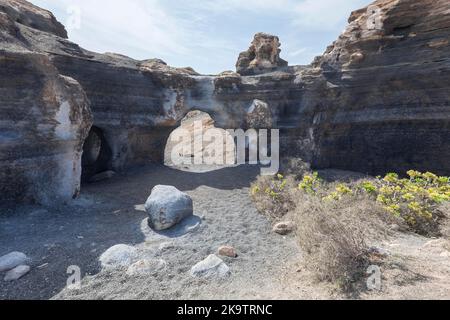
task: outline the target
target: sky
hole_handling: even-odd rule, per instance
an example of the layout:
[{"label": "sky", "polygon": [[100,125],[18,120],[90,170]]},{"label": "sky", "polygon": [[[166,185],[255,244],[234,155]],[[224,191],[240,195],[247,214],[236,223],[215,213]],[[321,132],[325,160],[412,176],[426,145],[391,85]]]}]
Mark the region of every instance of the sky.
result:
[{"label": "sky", "polygon": [[344,29],[351,12],[369,4],[373,0],[184,0],[30,0],[34,4],[49,10],[66,26],[70,40],[89,50],[101,53],[112,52],[123,54],[139,60],[158,58],[175,67],[191,67],[203,74],[216,74],[226,70],[234,70],[239,53],[248,49],[255,33],[264,32],[279,36],[282,45],[281,57],[293,65],[311,63],[314,57],[322,54]]}]

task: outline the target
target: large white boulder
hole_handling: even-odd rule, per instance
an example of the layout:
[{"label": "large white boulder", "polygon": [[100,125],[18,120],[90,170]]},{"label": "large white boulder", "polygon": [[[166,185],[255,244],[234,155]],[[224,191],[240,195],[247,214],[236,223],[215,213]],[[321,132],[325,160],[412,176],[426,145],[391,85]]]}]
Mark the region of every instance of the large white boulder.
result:
[{"label": "large white boulder", "polygon": [[150,227],[157,231],[165,230],[170,228],[177,224],[184,219],[193,215],[193,201],[188,195],[171,186],[158,185],[153,188],[152,192],[145,205],[145,208],[149,216],[149,223]]}]

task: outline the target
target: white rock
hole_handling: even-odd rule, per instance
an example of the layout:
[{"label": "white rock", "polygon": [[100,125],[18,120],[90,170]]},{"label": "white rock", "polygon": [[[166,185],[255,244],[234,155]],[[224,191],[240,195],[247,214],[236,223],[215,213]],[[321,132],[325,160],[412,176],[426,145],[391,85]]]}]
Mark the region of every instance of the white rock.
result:
[{"label": "white rock", "polygon": [[11,270],[7,272],[4,278],[4,281],[14,281],[18,280],[28,273],[31,269],[30,266],[24,265],[20,265]]},{"label": "white rock", "polygon": [[215,255],[210,255],[209,257],[192,267],[190,272],[192,276],[202,278],[212,278],[216,277],[223,278],[228,277],[231,273],[229,268],[224,262],[224,261]]},{"label": "white rock", "polygon": [[164,270],[167,266],[167,262],[161,259],[150,260],[144,259],[146,260],[140,260],[130,266],[127,271],[127,275],[132,276],[145,275],[157,273]]},{"label": "white rock", "polygon": [[18,252],[12,252],[8,254],[1,257],[0,258],[0,272],[2,272],[10,270],[20,265],[22,265],[29,261],[29,259],[24,253]]},{"label": "white rock", "polygon": [[120,244],[112,247],[105,251],[99,258],[102,268],[107,269],[112,269],[130,266],[135,260],[137,256],[137,249],[131,246]]},{"label": "white rock", "polygon": [[193,215],[193,203],[191,198],[187,194],[183,193],[174,187],[172,186],[168,186],[158,185],[153,188],[152,192],[145,205],[145,209],[149,215],[149,224],[152,229],[159,231],[169,229],[184,219]]}]

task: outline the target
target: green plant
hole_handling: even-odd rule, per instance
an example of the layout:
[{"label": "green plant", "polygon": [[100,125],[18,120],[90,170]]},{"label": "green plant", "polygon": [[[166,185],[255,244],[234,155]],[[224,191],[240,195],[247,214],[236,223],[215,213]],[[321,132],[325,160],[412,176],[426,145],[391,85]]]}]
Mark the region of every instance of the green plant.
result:
[{"label": "green plant", "polygon": [[378,178],[376,182],[378,186],[376,193],[377,195],[376,201],[384,206],[385,210],[392,214],[405,220],[411,228],[420,233],[425,233],[435,228],[439,217],[439,213],[437,207],[442,203],[450,200],[450,179],[447,177],[440,177],[430,172],[424,173],[412,170],[407,173],[409,178],[400,179],[398,175],[394,173],[389,173],[383,178]]},{"label": "green plant", "polygon": [[322,181],[319,177],[319,173],[315,172],[314,173],[310,175],[311,174],[304,175],[304,176],[301,182],[298,186],[299,189],[304,191],[308,193],[309,194],[316,194],[320,188],[321,186]]},{"label": "green plant", "polygon": [[251,195],[259,211],[275,219],[284,216],[293,206],[291,191],[293,184],[293,180],[289,178],[285,178],[283,175],[279,174],[272,177],[259,177],[255,183],[254,182],[251,188]]}]

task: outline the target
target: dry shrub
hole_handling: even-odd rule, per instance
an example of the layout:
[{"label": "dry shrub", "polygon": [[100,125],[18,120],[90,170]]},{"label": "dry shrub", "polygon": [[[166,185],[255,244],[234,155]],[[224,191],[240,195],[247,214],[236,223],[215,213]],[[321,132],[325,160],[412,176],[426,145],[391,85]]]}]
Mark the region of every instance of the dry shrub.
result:
[{"label": "dry shrub", "polygon": [[297,180],[300,180],[307,173],[311,171],[311,168],[309,164],[305,162],[300,158],[297,158],[289,157],[282,160],[280,164],[280,171],[284,176],[288,176],[292,177]]},{"label": "dry shrub", "polygon": [[294,209],[295,205],[293,199],[291,190],[295,187],[295,180],[291,177],[284,179],[275,178],[271,176],[259,176],[252,186],[251,191],[251,196],[259,212],[275,220],[277,220],[285,216],[290,211]]},{"label": "dry shrub", "polygon": [[443,238],[450,240],[450,202],[446,202],[441,205],[438,209],[443,218],[440,223],[440,232]]},{"label": "dry shrub", "polygon": [[306,195],[298,199],[295,214],[297,219],[299,243],[304,255],[306,267],[315,273],[319,280],[332,282],[339,285],[344,290],[350,290],[361,280],[370,264],[370,258],[368,242],[383,235],[386,229],[385,224],[382,219],[382,209],[366,199],[362,198],[356,199],[348,199],[338,202],[326,202],[314,196]]},{"label": "dry shrub", "polygon": [[[344,177],[339,178],[340,172],[334,170],[332,182],[325,182],[318,173],[311,173],[301,161],[289,161],[283,170],[291,174],[298,170],[300,174],[284,176],[280,174],[274,177],[260,177],[252,186],[252,197],[259,211],[274,219],[279,219],[288,214],[295,217],[298,227],[298,237],[305,256],[306,267],[312,270],[320,280],[326,280],[338,284],[344,289],[351,289],[365,273],[373,255],[371,255],[367,244],[384,239],[392,233],[390,226],[395,224],[402,228],[425,234],[432,234],[431,230],[437,226],[443,227],[444,217],[449,215],[450,179],[432,174],[413,171],[407,172],[411,179],[400,179],[398,175],[392,173],[383,178],[373,178],[358,176],[347,172]],[[445,233],[450,235],[450,228],[447,224]]]}]

